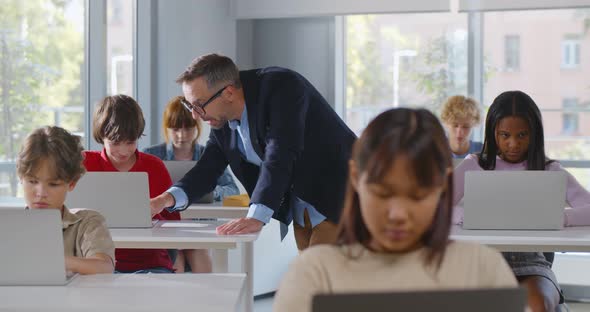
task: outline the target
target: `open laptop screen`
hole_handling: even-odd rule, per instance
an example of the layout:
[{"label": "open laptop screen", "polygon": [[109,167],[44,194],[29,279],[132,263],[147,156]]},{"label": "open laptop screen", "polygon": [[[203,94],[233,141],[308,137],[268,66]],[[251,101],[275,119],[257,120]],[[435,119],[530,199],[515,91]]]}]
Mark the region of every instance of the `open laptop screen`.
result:
[{"label": "open laptop screen", "polygon": [[465,173],[464,204],[464,217],[463,228],[467,229],[508,230],[558,230],[562,228],[563,224],[564,209],[566,205],[566,173],[562,171],[538,171],[534,170],[510,171],[488,170],[484,171],[469,171]]},{"label": "open laptop screen", "polygon": [[[184,177],[184,175],[196,165],[197,161],[164,161],[164,162],[174,184]],[[214,197],[213,192],[209,192],[195,202],[196,203],[210,203],[214,202]]]},{"label": "open laptop screen", "polygon": [[1,261],[0,270],[0,285],[12,286],[23,285],[62,285],[66,284],[65,260],[60,210],[54,209],[27,210],[23,209],[0,209],[0,248],[2,252],[0,256]]},{"label": "open laptop screen", "polygon": [[480,312],[520,312],[524,311],[526,299],[524,288],[497,288],[495,289],[451,290],[405,292],[371,293],[325,294],[314,296],[312,303],[312,312],[329,312],[333,311],[344,312],[370,311],[375,312],[403,311],[424,312],[440,311],[471,312],[475,311]]},{"label": "open laptop screen", "polygon": [[87,172],[78,182],[73,191],[68,194],[65,204],[69,209],[83,208],[95,210],[105,217],[108,228],[147,228],[152,227],[152,221],[149,198],[149,193],[148,174],[145,172]]}]

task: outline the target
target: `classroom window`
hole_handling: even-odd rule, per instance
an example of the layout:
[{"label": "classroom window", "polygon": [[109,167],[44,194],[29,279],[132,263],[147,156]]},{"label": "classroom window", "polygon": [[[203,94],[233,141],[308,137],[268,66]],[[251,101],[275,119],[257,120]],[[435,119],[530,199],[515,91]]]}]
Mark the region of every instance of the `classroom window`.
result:
[{"label": "classroom window", "polygon": [[505,69],[509,71],[515,71],[519,69],[520,65],[520,36],[516,35],[505,35]]},{"label": "classroom window", "polygon": [[19,192],[18,182],[15,171],[15,161],[23,141],[27,134],[34,129],[46,125],[58,125],[83,137],[86,130],[84,119],[85,113],[85,102],[83,73],[85,62],[84,44],[85,20],[85,0],[68,0],[62,1],[40,0],[25,1],[19,0],[4,0],[2,4],[2,17],[0,24],[0,199],[17,196]]},{"label": "classroom window", "polygon": [[[541,110],[543,120],[546,152],[550,158],[566,160],[584,160],[590,157],[590,127],[584,126],[590,122],[590,114],[586,109],[590,104],[590,84],[586,78],[590,76],[590,67],[586,68],[579,66],[577,71],[562,71],[563,65],[573,66],[580,63],[580,48],[590,43],[590,33],[583,36],[570,35],[574,29],[582,30],[589,21],[587,9],[553,9],[547,10],[513,11],[487,12],[483,14],[483,49],[484,65],[483,104],[488,107],[500,93],[509,90],[521,90],[530,95]],[[515,72],[506,72],[507,38],[514,35],[515,28],[519,31],[519,50],[528,52],[520,59],[519,70]],[[545,29],[542,36],[538,35],[540,29]],[[564,53],[560,59],[560,52]],[[563,94],[567,94],[565,101]]]},{"label": "classroom window", "polygon": [[419,14],[393,14],[348,16],[345,20],[346,64],[346,103],[344,119],[354,132],[359,134],[373,117],[385,110],[394,107],[425,107],[437,113],[445,99],[450,95],[467,93],[467,15],[462,13],[421,13]]},{"label": "classroom window", "polygon": [[578,123],[579,119],[577,113],[572,113],[564,112],[563,115],[563,130],[562,130],[564,134],[576,134],[578,131]]},{"label": "classroom window", "polygon": [[562,59],[561,68],[577,68],[580,64],[580,40],[576,39],[570,39],[564,39],[561,44],[562,48]]},{"label": "classroom window", "polygon": [[107,94],[111,95],[120,94],[125,94],[134,97],[134,63],[133,54],[134,30],[134,23],[135,1],[107,0],[107,75]]},{"label": "classroom window", "polygon": [[[590,125],[590,84],[586,78],[590,76],[590,67],[581,66],[582,50],[590,44],[590,31],[584,31],[590,23],[590,8],[562,9],[486,12],[480,13],[436,13],[355,15],[345,17],[345,105],[343,118],[352,130],[359,134],[373,117],[388,108],[400,106],[425,107],[438,114],[441,103],[450,95],[457,94],[476,95],[481,104],[483,115],[496,96],[507,90],[522,90],[533,98],[541,110],[545,129],[546,151],[551,158],[570,160],[585,160],[590,154]],[[578,100],[577,113],[563,111],[562,94]],[[473,83],[468,91],[467,74],[481,72],[481,84]],[[478,23],[467,23],[467,19],[477,15],[481,22],[481,30]],[[468,59],[481,59],[481,70],[474,63],[468,64]],[[474,49],[468,49],[468,33],[472,35]],[[547,25],[552,25],[542,36],[538,36],[539,29],[547,29]],[[477,140],[482,132],[483,124],[475,132]],[[580,70],[562,72],[563,66]],[[525,56],[521,57],[521,51],[533,51]],[[476,54],[483,50],[481,58]]]},{"label": "classroom window", "polygon": [[133,1],[127,1],[126,0],[124,4],[122,0],[110,0],[107,4],[108,8],[107,14],[110,16],[109,21],[110,24],[113,25],[124,22],[126,8],[124,7]]},{"label": "classroom window", "polygon": [[567,98],[563,100],[563,121],[562,132],[565,134],[578,134],[579,127],[578,100],[574,98]]}]

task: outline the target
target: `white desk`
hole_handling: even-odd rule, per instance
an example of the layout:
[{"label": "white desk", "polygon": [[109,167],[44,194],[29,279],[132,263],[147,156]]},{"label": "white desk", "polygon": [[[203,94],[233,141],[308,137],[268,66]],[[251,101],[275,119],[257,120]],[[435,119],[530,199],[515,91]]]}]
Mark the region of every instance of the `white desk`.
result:
[{"label": "white desk", "polygon": [[[280,242],[280,225],[279,221],[272,219],[270,223],[264,226],[258,238],[254,243],[254,271],[253,284],[254,286],[253,295],[261,295],[276,291],[284,273],[287,271],[290,263],[297,255],[297,247],[292,232],[294,231],[291,224],[290,231],[284,241]],[[222,206],[221,201],[209,204],[194,204],[180,213],[183,219],[204,218],[227,218],[231,219],[245,217],[248,211],[248,207],[226,207]],[[231,259],[242,257],[239,251],[231,250],[229,255]],[[230,259],[230,268],[234,267],[233,264]]]},{"label": "white desk", "polygon": [[[257,273],[253,277],[253,295],[260,295],[276,291],[283,274],[287,271],[290,263],[297,255],[297,250],[291,225],[289,233],[283,242],[280,241],[280,223],[274,219],[265,226],[254,243],[253,250],[253,258],[256,259],[252,271]],[[143,231],[133,230],[129,232],[112,229],[110,233],[117,233],[121,240],[116,241],[117,247],[136,248],[141,244],[146,248],[169,248],[170,245],[181,246],[186,249],[191,249],[196,244],[203,246],[214,243],[214,248],[225,248],[213,250],[214,272],[244,272],[242,269],[244,256],[241,249],[236,247],[239,243],[230,241],[223,247],[221,241],[207,242],[201,240],[197,242],[192,239],[187,240],[185,235],[176,235],[175,241],[162,239],[158,241],[154,239],[152,231]],[[223,207],[220,202],[209,204],[194,204],[181,213],[182,218],[238,218],[246,216],[248,207]],[[21,207],[26,206],[21,198],[20,201],[0,202],[0,208]],[[157,243],[161,247],[154,247]],[[249,248],[244,251],[249,252]]]},{"label": "white desk", "polygon": [[[111,234],[116,248],[171,249],[212,249],[213,253],[214,273],[228,272],[228,249],[233,249],[241,247],[241,267],[239,271],[246,274],[246,283],[244,301],[244,310],[250,312],[253,308],[253,243],[258,237],[260,233],[244,235],[217,235],[215,228],[225,222],[213,221],[170,221],[158,222],[153,228],[139,229],[110,229]],[[186,227],[162,227],[167,224],[190,225]],[[196,224],[205,225],[204,227],[188,227]]]},{"label": "white desk", "polygon": [[453,225],[451,232],[451,239],[476,242],[493,247],[501,251],[509,252],[513,251],[526,252],[553,252],[557,251],[566,252],[590,252],[590,226],[580,227],[568,227],[558,231],[546,230],[538,230],[534,231],[524,230],[465,230],[457,225]]},{"label": "white desk", "polygon": [[240,297],[243,293],[246,276],[242,274],[102,274],[87,276],[78,276],[66,286],[31,286],[27,287],[19,286],[0,286],[0,311],[47,311],[52,312],[75,311],[91,311],[96,312],[113,311],[151,311],[155,312],[170,311],[207,311],[216,312],[237,311]]},{"label": "white desk", "polygon": [[246,217],[248,211],[248,207],[236,207],[222,206],[222,202],[213,202],[215,203],[203,204],[193,204],[189,206],[186,210],[180,212],[182,219],[207,218],[225,218],[232,219]]}]

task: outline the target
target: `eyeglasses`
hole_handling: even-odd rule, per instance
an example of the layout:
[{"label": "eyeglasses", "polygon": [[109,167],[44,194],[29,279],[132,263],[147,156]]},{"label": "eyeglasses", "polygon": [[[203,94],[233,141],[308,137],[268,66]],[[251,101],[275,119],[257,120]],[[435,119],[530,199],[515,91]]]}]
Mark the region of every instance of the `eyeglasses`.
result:
[{"label": "eyeglasses", "polygon": [[231,85],[226,85],[226,86],[222,88],[213,95],[206,101],[202,104],[193,104],[187,101],[185,97],[180,100],[184,107],[192,113],[194,110],[199,116],[203,116],[206,114],[205,107],[222,94],[222,93],[226,88],[230,86]]}]

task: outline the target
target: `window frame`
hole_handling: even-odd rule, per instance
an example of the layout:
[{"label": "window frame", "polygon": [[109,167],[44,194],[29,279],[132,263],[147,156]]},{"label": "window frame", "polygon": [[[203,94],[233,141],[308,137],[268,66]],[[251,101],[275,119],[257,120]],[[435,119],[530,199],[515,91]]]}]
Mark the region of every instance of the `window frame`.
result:
[{"label": "window frame", "polygon": [[[516,34],[511,34],[504,37],[504,67],[505,71],[520,71],[520,35]],[[510,59],[515,64],[509,64]]]},{"label": "window frame", "polygon": [[[84,90],[83,101],[84,115],[83,119],[84,129],[84,139],[82,143],[83,147],[88,150],[98,150],[103,147],[94,141],[91,134],[92,116],[95,104],[107,95],[107,77],[106,73],[107,67],[107,1],[84,0],[84,62],[81,76],[83,80],[81,83]],[[137,35],[141,30],[141,35],[148,38],[146,47],[151,45],[153,27],[138,28],[136,15],[141,10],[141,14],[148,14],[142,22],[146,25],[152,24],[150,19],[156,14],[154,0],[148,0],[142,1],[132,0],[134,8],[133,28],[133,57],[138,60]],[[133,68],[134,98],[138,98],[138,83],[137,78],[138,62],[134,62]],[[12,161],[0,162],[0,170],[16,171],[16,163]],[[148,113],[153,110],[151,102],[145,101],[140,101],[143,110],[147,120],[152,115]],[[144,49],[141,57],[145,64],[150,64],[153,57],[149,49]],[[141,82],[141,91],[152,90],[151,79],[148,84]],[[16,187],[18,181],[11,181],[12,189]],[[148,143],[153,135],[148,135],[146,139]],[[151,97],[148,91],[143,98]],[[150,134],[149,129],[146,124],[146,133]],[[147,76],[152,77],[150,72]]]},{"label": "window frame", "polygon": [[[480,109],[484,112],[483,97],[484,83],[483,85],[484,62],[483,46],[484,44],[484,12],[480,11],[467,11],[468,17],[468,46],[467,51],[468,55],[467,74],[467,78],[468,84],[466,92],[480,103]],[[337,59],[336,66],[342,66],[342,70],[337,70],[335,79],[336,83],[336,98],[344,99],[335,108],[340,117],[346,122],[346,62],[345,58]],[[564,167],[575,168],[590,168],[590,158],[586,160],[558,160]],[[346,49],[346,29],[344,28],[346,24],[346,16],[343,16],[341,20],[335,20],[339,23],[342,23],[343,30],[337,35],[341,38],[337,40],[336,48]],[[483,138],[484,125],[483,121],[479,126],[473,129],[474,138],[481,141]],[[579,39],[567,38],[563,40],[577,41],[579,46],[578,68],[581,61],[581,45]],[[519,69],[520,67],[520,56],[519,58]],[[560,8],[550,8],[554,10]]]},{"label": "window frame", "polygon": [[[579,133],[579,98],[562,98],[562,128],[561,130],[563,135],[571,135],[569,136],[575,135]],[[575,129],[571,130],[565,128],[566,118],[572,118],[575,124]]]},{"label": "window frame", "polygon": [[580,67],[581,55],[581,40],[574,38],[564,38],[561,43],[561,69],[575,69]]}]

